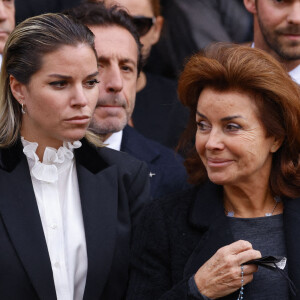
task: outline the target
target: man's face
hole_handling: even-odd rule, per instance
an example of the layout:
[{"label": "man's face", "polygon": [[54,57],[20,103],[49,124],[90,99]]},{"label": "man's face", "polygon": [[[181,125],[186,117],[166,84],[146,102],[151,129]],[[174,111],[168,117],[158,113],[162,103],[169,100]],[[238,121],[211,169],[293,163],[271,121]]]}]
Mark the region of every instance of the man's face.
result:
[{"label": "man's face", "polygon": [[256,12],[255,17],[258,24],[259,34],[261,37],[261,43],[260,47],[268,52],[280,60],[285,61],[300,60],[300,0],[256,0]]},{"label": "man's face", "polygon": [[[151,0],[105,0],[105,5],[110,6],[116,4],[126,8],[129,14],[134,17],[146,17],[151,18],[155,17],[153,9],[151,4]],[[157,16],[154,24],[150,28],[144,35],[140,36],[140,40],[143,45],[142,50],[143,57],[148,57],[150,53],[152,46],[158,42],[162,28],[163,24],[163,20],[162,16]]]},{"label": "man's face", "polygon": [[8,38],[8,35],[11,33],[15,26],[15,11],[14,0],[0,0],[0,52],[2,55],[4,48],[5,44]]},{"label": "man's face", "polygon": [[112,133],[122,130],[126,125],[130,119],[134,108],[136,92],[137,71],[138,49],[136,42],[132,35],[124,28],[116,26],[107,27],[95,26],[89,26],[90,30],[95,34],[95,47],[98,55],[99,69],[99,97],[93,119],[90,127],[98,134],[103,135],[105,139]]}]

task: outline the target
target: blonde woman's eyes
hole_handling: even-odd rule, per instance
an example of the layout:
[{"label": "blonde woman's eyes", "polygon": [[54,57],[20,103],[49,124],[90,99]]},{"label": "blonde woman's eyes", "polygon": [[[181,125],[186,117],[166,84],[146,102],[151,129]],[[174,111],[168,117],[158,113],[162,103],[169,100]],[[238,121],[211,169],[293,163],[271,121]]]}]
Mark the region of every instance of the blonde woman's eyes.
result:
[{"label": "blonde woman's eyes", "polygon": [[88,80],[85,85],[87,86],[85,87],[92,88],[97,85],[100,81],[99,81],[96,79],[91,79],[93,80]]}]

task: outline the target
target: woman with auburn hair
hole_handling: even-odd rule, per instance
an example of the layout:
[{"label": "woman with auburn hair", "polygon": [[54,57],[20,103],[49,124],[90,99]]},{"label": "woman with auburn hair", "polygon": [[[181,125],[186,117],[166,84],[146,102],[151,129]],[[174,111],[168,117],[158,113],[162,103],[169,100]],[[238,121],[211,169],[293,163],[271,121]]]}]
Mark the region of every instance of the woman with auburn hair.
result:
[{"label": "woman with auburn hair", "polygon": [[202,54],[196,54],[187,63],[179,81],[179,96],[183,104],[190,108],[190,121],[181,145],[188,155],[185,164],[191,181],[196,186],[185,192],[157,200],[150,204],[145,211],[143,221],[135,237],[131,277],[127,299],[299,299],[300,276],[299,265],[300,242],[296,239],[300,225],[300,168],[299,163],[300,141],[300,92],[297,84],[293,82],[280,64],[266,53],[260,50],[236,45],[218,44],[209,48]]},{"label": "woman with auburn hair", "polygon": [[87,131],[98,99],[98,66],[94,43],[94,34],[82,24],[62,14],[45,14],[28,19],[18,25],[9,37],[4,50],[0,83],[0,293],[0,299],[46,300],[123,299],[127,284],[131,233],[144,203],[148,198],[148,173],[144,164],[133,159],[124,154],[101,147],[98,137]]}]

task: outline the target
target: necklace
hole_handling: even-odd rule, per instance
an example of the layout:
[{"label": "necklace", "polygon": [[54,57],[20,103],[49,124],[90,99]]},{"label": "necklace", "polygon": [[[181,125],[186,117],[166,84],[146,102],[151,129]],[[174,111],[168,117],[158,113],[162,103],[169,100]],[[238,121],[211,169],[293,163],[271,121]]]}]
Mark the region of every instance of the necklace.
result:
[{"label": "necklace", "polygon": [[[274,198],[275,204],[271,212],[265,213],[266,218],[267,217],[272,216],[279,202],[280,204],[281,200],[279,196],[275,196]],[[229,211],[225,208],[224,207],[225,212],[228,217],[234,217],[235,214],[233,210],[231,211]]]}]

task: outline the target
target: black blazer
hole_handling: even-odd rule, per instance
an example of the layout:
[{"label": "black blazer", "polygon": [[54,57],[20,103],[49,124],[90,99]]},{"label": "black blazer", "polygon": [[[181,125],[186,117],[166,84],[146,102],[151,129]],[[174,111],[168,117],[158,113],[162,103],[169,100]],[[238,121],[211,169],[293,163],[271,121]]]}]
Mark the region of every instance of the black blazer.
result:
[{"label": "black blazer", "polygon": [[[127,299],[138,300],[174,300],[195,299],[188,291],[188,280],[218,249],[234,241],[227,218],[224,213],[222,202],[223,194],[222,187],[209,183],[199,188],[195,188],[177,195],[154,201],[145,209],[143,220],[136,233],[132,254],[132,271],[130,279]],[[297,296],[289,295],[291,300],[300,300],[300,241],[299,237],[300,219],[300,198],[284,200],[284,210],[283,214],[288,266],[288,275],[298,289]],[[222,298],[228,300],[237,300],[239,291]]]},{"label": "black blazer", "polygon": [[121,145],[121,150],[146,163],[149,171],[151,195],[153,199],[155,199],[166,195],[184,190],[190,187],[187,182],[188,177],[183,162],[183,158],[172,150],[150,139],[146,138],[133,128],[127,125],[124,129]]},{"label": "black blazer", "polygon": [[[99,299],[123,299],[127,284],[131,231],[140,215],[144,203],[148,201],[149,190],[148,177],[144,163],[138,161],[123,153],[105,148],[97,149],[83,140],[83,146],[75,150],[76,163],[87,247],[88,263],[88,268],[84,299],[88,300]],[[57,299],[49,256],[29,171],[27,160],[22,150],[22,145],[20,141],[10,149],[0,149],[0,299],[32,300],[36,299],[49,300]]]}]

